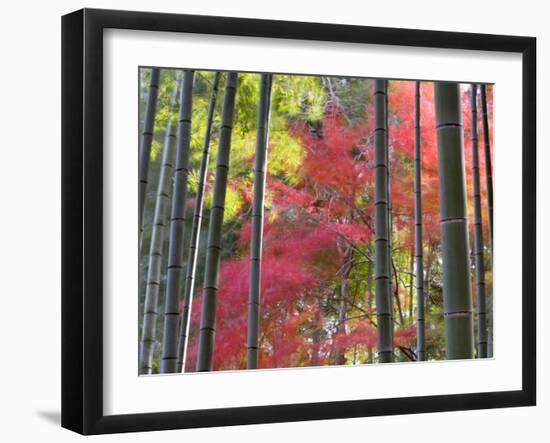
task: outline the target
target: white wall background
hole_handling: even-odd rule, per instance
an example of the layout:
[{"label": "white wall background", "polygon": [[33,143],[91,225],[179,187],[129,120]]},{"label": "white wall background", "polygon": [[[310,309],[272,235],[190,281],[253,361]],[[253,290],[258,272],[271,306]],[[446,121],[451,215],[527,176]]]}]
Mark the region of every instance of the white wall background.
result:
[{"label": "white wall background", "polygon": [[[440,1],[420,1],[394,0],[386,3],[348,0],[279,0],[272,2],[237,0],[209,0],[205,2],[183,2],[131,0],[87,1],[50,0],[46,2],[12,1],[3,3],[0,45],[0,129],[0,274],[1,278],[0,293],[0,438],[4,441],[72,441],[84,438],[59,427],[60,395],[60,16],[84,6],[93,7],[295,20],[537,36],[538,55],[539,239],[538,276],[550,265],[541,252],[550,247],[549,236],[539,228],[549,221],[550,201],[541,197],[548,194],[549,181],[542,178],[542,170],[550,171],[550,156],[542,156],[543,122],[550,120],[549,110],[544,115],[542,103],[550,103],[550,96],[541,79],[549,74],[550,32],[543,2],[531,0],[484,3],[477,0],[462,0],[454,9]],[[526,408],[354,419],[120,435],[97,437],[94,441],[190,441],[259,442],[302,441],[331,442],[388,438],[390,442],[401,439],[411,442],[518,441],[529,437],[533,441],[544,441],[550,412],[550,386],[544,376],[550,368],[546,343],[550,338],[550,327],[539,314],[539,369],[538,407]],[[538,277],[539,313],[548,308],[548,301],[542,297],[549,285]]]}]

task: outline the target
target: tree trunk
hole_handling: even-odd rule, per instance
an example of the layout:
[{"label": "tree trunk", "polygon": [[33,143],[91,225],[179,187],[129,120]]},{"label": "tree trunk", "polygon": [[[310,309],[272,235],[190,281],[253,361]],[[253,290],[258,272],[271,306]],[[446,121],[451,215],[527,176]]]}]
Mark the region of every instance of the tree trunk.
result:
[{"label": "tree trunk", "polygon": [[414,279],[414,261],[415,256],[413,247],[411,247],[410,254],[409,282],[409,302],[408,309],[409,307],[408,318],[408,323],[409,325],[413,323],[413,317],[414,295],[414,288],[415,284]]},{"label": "tree trunk", "polygon": [[184,372],[187,340],[189,325],[189,320],[194,289],[196,266],[200,236],[204,198],[204,192],[208,168],[210,149],[211,131],[214,118],[217,97],[220,78],[220,72],[215,73],[207,120],[203,151],[200,167],[199,177],[194,210],[191,236],[188,253],[184,289],[183,305],[180,324],[179,338],[176,368],[177,372]]},{"label": "tree trunk", "polygon": [[477,117],[477,85],[471,84],[471,112],[472,124],[471,131],[472,153],[472,170],[474,209],[474,243],[473,252],[475,264],[475,275],[477,302],[477,320],[478,324],[477,335],[477,358],[487,358],[487,334],[486,311],[485,282],[484,256],[483,241],[480,178],[478,144]]},{"label": "tree trunk", "polygon": [[[336,336],[340,337],[346,334],[346,318],[349,295],[349,276],[352,268],[351,264],[353,257],[353,250],[347,243],[340,248],[340,257],[342,257],[341,275],[340,284],[340,298],[338,312],[338,320],[336,332]],[[339,344],[335,348],[335,365],[345,365],[346,360],[345,355],[345,350]]]},{"label": "tree trunk", "polygon": [[143,214],[145,203],[145,198],[147,189],[151,147],[153,138],[155,117],[157,103],[160,72],[160,68],[152,68],[149,89],[146,106],[141,143],[139,154],[139,228],[140,232],[139,239],[139,248],[141,249],[143,230]]},{"label": "tree trunk", "polygon": [[[369,259],[367,266],[367,303],[369,315],[371,315],[373,304],[373,293],[372,288],[373,284],[372,280],[373,276],[373,262]],[[372,348],[369,343],[367,350],[367,363],[373,363],[373,352]],[[369,257],[371,256],[372,251],[371,247],[371,243],[369,240],[368,244],[367,249]]]},{"label": "tree trunk", "polygon": [[443,292],[445,319],[446,359],[468,359],[473,357],[473,333],[472,302],[470,278],[470,265],[468,245],[468,224],[467,219],[462,117],[459,85],[455,83],[436,82],[434,86],[437,136],[440,204],[440,217],[443,270]]},{"label": "tree trunk", "polygon": [[417,355],[418,361],[425,361],[425,338],[424,293],[423,245],[422,232],[422,203],[421,174],[422,168],[420,138],[420,84],[417,80],[415,90],[415,136],[414,159],[414,183],[415,205],[415,248],[416,270],[416,286],[417,308]]},{"label": "tree trunk", "polygon": [[393,338],[394,330],[393,326],[394,318],[394,312],[393,297],[395,297],[396,305],[401,325],[403,325],[403,317],[398,296],[398,284],[394,285],[393,265],[392,248],[393,225],[392,218],[391,187],[391,176],[390,172],[391,160],[390,154],[389,131],[388,91],[388,81],[385,81],[384,107],[386,132],[385,136],[386,142],[386,157],[387,189],[387,201],[388,223],[388,239],[387,243],[388,251],[387,257],[388,263],[390,299],[391,315],[391,321],[392,325],[391,332],[393,345]]},{"label": "tree trunk", "polygon": [[384,363],[393,361],[393,342],[392,307],[390,289],[389,233],[388,206],[388,169],[386,108],[387,80],[374,80],[374,114],[375,118],[374,135],[375,159],[375,269],[376,291],[376,302],[378,343],[377,343],[379,362]]},{"label": "tree trunk", "polygon": [[161,271],[165,240],[170,198],[173,176],[174,148],[176,136],[171,114],[176,103],[179,81],[177,79],[170,99],[169,112],[160,173],[157,191],[157,197],[154,215],[150,250],[147,274],[147,278],[140,352],[140,374],[151,374],[156,341],[156,332],[159,288],[161,284]]},{"label": "tree trunk", "polygon": [[427,265],[425,273],[424,287],[425,317],[424,315],[425,320],[427,315],[429,321],[430,309],[430,304],[431,300],[430,298],[432,278],[432,273],[433,261],[434,257],[433,246],[428,242],[427,253]]},{"label": "tree trunk", "polygon": [[[481,91],[482,120],[484,143],[485,169],[488,217],[489,237],[489,249],[491,257],[491,264],[493,259],[493,189],[492,166],[489,131],[486,90],[486,85],[482,84],[480,87]],[[491,308],[488,314],[487,353],[487,357],[492,358],[493,356],[493,314],[492,303]]]},{"label": "tree trunk", "polygon": [[[393,257],[391,257],[390,264],[390,269],[391,285],[390,289],[392,292],[395,299],[399,320],[399,324],[402,328],[405,324],[404,320],[403,309],[402,311],[401,302],[399,296],[399,280],[397,271],[394,266]],[[390,243],[391,241],[391,227],[392,225],[390,220]],[[390,247],[389,254],[392,254],[392,251]]]},{"label": "tree trunk", "polygon": [[238,74],[234,72],[228,73],[225,87],[216,170],[209,224],[204,284],[203,289],[203,300],[199,336],[199,343],[197,361],[197,371],[212,371],[216,316],[216,306],[222,243],[222,232],[224,211],[229,164],[232,131],[235,107],[235,98],[238,78]]},{"label": "tree trunk", "polygon": [[264,214],[264,201],[267,167],[267,157],[269,130],[272,74],[261,74],[260,83],[260,92],[257,121],[256,150],[255,158],[251,236],[250,253],[250,275],[248,305],[248,329],[247,352],[247,369],[256,369],[258,365],[258,354],[260,322],[261,264]]},{"label": "tree trunk", "polygon": [[486,181],[487,203],[489,225],[489,236],[490,246],[489,248],[492,255],[493,247],[493,190],[492,167],[489,130],[486,89],[486,85],[482,84],[480,87],[481,91],[482,119],[484,143],[485,166],[486,170]]},{"label": "tree trunk", "polygon": [[312,324],[312,349],[311,366],[315,367],[320,365],[320,354],[321,324],[321,320],[320,315],[321,307],[319,303],[316,307],[316,312]]},{"label": "tree trunk", "polygon": [[172,373],[176,371],[179,312],[179,306],[184,257],[185,217],[187,196],[187,185],[189,169],[189,156],[191,133],[192,102],[194,71],[185,69],[181,90],[175,168],[175,176],[170,223],[168,263],[164,309],[164,323],[160,369],[160,373]]}]

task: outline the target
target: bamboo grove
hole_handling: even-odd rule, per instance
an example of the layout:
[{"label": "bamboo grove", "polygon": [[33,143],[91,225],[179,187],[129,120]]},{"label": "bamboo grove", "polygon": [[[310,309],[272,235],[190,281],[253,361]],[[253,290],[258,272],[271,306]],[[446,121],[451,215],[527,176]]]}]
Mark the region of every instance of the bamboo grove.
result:
[{"label": "bamboo grove", "polygon": [[139,374],[144,374],[482,358],[493,357],[492,305],[493,197],[492,148],[493,85],[434,82],[144,68],[140,70],[139,217]]}]

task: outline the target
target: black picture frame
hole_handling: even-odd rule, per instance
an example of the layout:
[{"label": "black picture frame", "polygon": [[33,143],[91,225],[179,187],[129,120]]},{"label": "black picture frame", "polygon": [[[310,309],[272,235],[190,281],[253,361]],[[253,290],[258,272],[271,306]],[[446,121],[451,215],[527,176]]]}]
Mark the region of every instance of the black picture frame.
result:
[{"label": "black picture frame", "polygon": [[[386,28],[157,13],[83,9],[64,16],[62,20],[62,426],[83,434],[95,434],[340,418],[525,406],[536,405],[536,88],[536,38],[524,37]],[[522,127],[523,239],[522,324],[522,390],[493,392],[299,404],[290,404],[106,416],[103,412],[102,268],[103,264],[102,136],[103,31],[109,28],[308,40],[508,52],[522,54]]]}]

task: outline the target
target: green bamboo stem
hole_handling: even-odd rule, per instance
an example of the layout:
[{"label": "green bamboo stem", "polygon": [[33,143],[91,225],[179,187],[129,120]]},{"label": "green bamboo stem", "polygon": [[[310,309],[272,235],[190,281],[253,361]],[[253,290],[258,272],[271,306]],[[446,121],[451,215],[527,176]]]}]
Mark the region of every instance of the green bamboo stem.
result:
[{"label": "green bamboo stem", "polygon": [[214,78],[207,119],[205,137],[203,147],[203,154],[201,160],[198,184],[194,210],[191,236],[188,254],[184,287],[183,307],[181,316],[177,357],[176,368],[177,372],[184,372],[184,363],[186,358],[187,340],[189,329],[189,319],[191,311],[192,301],[192,297],[194,290],[196,267],[199,246],[204,200],[204,192],[206,181],[210,151],[210,142],[220,78],[221,76],[220,72],[216,72]]},{"label": "green bamboo stem", "polygon": [[481,94],[481,108],[483,131],[486,177],[487,207],[488,210],[490,251],[492,255],[493,247],[493,189],[492,166],[489,130],[486,89],[486,84],[480,85]]},{"label": "green bamboo stem", "polygon": [[422,193],[421,174],[422,170],[421,147],[420,118],[421,120],[420,101],[420,82],[417,81],[415,87],[415,121],[414,125],[415,131],[414,160],[414,184],[415,206],[415,249],[416,273],[417,324],[417,357],[419,361],[425,361],[425,318],[424,295],[424,277],[423,260],[422,215]]},{"label": "green bamboo stem", "polygon": [[[493,258],[493,181],[492,164],[490,142],[486,90],[486,84],[480,85],[480,89],[483,132],[484,146],[485,170],[487,202],[489,235],[489,248],[492,263]],[[492,309],[487,313],[488,319],[487,348],[487,356],[492,359],[493,355],[493,311]]]},{"label": "green bamboo stem", "polygon": [[480,172],[478,146],[477,115],[477,85],[471,84],[471,119],[472,165],[473,194],[474,204],[474,240],[473,251],[475,267],[475,279],[477,298],[477,358],[487,358],[487,334],[485,282],[484,256],[482,222],[481,201]]},{"label": "green bamboo stem", "polygon": [[221,239],[228,175],[231,140],[235,106],[235,99],[238,77],[237,73],[232,72],[227,75],[222,113],[221,127],[211,211],[210,218],[206,256],[205,276],[203,290],[203,300],[199,336],[199,344],[197,360],[197,371],[212,371],[216,317],[216,306],[222,243]]},{"label": "green bamboo stem", "polygon": [[387,80],[374,80],[374,114],[375,118],[374,129],[375,169],[375,275],[376,297],[377,329],[378,335],[377,346],[379,362],[384,363],[393,361],[393,342],[392,338],[393,330],[392,320],[393,316],[390,289],[389,234],[388,185],[387,123],[386,110]]},{"label": "green bamboo stem", "polygon": [[434,86],[438,153],[441,241],[443,268],[443,292],[445,321],[446,359],[469,359],[473,357],[473,328],[468,231],[462,121],[459,85],[455,83],[436,82]]},{"label": "green bamboo stem", "polygon": [[403,326],[403,314],[399,297],[398,296],[398,283],[397,276],[394,272],[393,261],[393,252],[392,248],[393,240],[393,223],[392,210],[391,187],[391,148],[389,140],[389,118],[388,95],[388,83],[386,80],[385,109],[386,139],[387,173],[387,201],[388,223],[388,253],[387,257],[388,261],[390,297],[391,311],[391,318],[392,326],[391,331],[393,343],[394,330],[393,325],[395,316],[394,313],[394,300],[401,326]]},{"label": "green bamboo stem", "polygon": [[170,220],[168,263],[164,309],[164,322],[160,368],[160,373],[175,373],[176,369],[179,318],[179,306],[184,257],[185,217],[187,197],[187,186],[189,170],[189,157],[191,133],[192,103],[194,71],[185,69],[181,90],[178,124],[174,187],[172,198],[172,206]]},{"label": "green bamboo stem", "polygon": [[143,231],[143,214],[145,203],[145,199],[148,183],[148,178],[151,149],[154,131],[154,125],[157,102],[160,73],[160,68],[152,68],[148,93],[147,98],[145,113],[139,153],[139,228],[140,232],[139,237],[139,247],[141,251]]},{"label": "green bamboo stem", "polygon": [[140,374],[151,374],[156,343],[156,328],[158,312],[158,299],[161,280],[161,272],[169,207],[170,196],[173,176],[174,150],[176,135],[171,115],[177,99],[179,80],[177,80],[171,95],[169,106],[169,113],[161,163],[161,168],[157,191],[157,196],[153,222],[152,233],[147,274],[146,292],[145,296],[143,322],[141,336],[139,363]]},{"label": "green bamboo stem", "polygon": [[248,305],[247,369],[256,369],[258,365],[258,355],[260,324],[261,265],[264,212],[264,198],[266,182],[267,164],[271,95],[272,78],[271,74],[262,74],[260,80],[260,92],[257,121],[256,150],[254,173],[252,219],[250,254],[250,273]]}]

